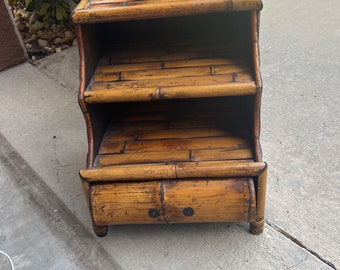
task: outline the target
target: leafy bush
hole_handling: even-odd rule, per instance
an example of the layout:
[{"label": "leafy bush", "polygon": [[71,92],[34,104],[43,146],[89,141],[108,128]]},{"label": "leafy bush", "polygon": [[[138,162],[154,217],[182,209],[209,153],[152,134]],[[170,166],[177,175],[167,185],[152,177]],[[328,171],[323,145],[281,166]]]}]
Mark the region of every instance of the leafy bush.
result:
[{"label": "leafy bush", "polygon": [[[43,21],[45,21],[51,17],[54,18],[59,21],[62,21],[67,19],[70,12],[70,7],[69,3],[65,0],[24,0],[27,11],[32,12],[36,12],[40,17]],[[72,0],[76,3],[80,2],[78,1],[80,0]]]}]

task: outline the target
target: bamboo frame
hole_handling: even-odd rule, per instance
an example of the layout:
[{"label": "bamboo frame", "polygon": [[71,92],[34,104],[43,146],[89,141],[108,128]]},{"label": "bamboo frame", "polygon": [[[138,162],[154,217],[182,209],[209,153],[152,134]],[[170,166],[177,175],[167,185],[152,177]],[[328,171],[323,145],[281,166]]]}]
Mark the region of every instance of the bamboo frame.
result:
[{"label": "bamboo frame", "polygon": [[262,2],[259,0],[188,0],[185,1],[179,0],[152,1],[154,0],[142,1],[142,4],[135,3],[129,6],[129,2],[135,2],[133,1],[124,1],[125,6],[115,5],[110,1],[105,2],[102,4],[90,4],[91,0],[82,0],[72,14],[72,19],[74,23],[90,23],[136,20],[168,17],[181,16],[185,16],[197,14],[232,11],[261,10],[262,8]]},{"label": "bamboo frame", "polygon": [[[79,103],[86,122],[88,139],[88,152],[86,169],[80,170],[80,176],[92,217],[94,230],[99,237],[107,233],[107,224],[145,223],[221,221],[206,211],[201,213],[207,217],[197,215],[192,219],[183,218],[183,213],[178,211],[179,205],[186,208],[185,196],[194,196],[190,192],[199,192],[200,196],[213,191],[200,188],[210,181],[221,187],[229,186],[231,196],[239,196],[238,184],[245,180],[249,181],[249,200],[245,199],[244,204],[228,208],[226,202],[212,199],[207,207],[227,207],[226,212],[240,211],[235,217],[231,214],[224,217],[226,221],[249,221],[251,233],[258,234],[263,231],[266,192],[267,164],[263,162],[260,141],[260,112],[262,88],[259,55],[259,11],[262,7],[261,0],[145,0],[129,5],[135,1],[124,1],[125,7],[116,7],[111,0],[82,0],[71,17],[77,25],[80,62],[80,72]],[[250,11],[240,19],[250,19],[250,29],[240,27],[249,37],[235,35],[224,44],[225,40],[203,40],[191,43],[161,42],[151,47],[142,43],[138,48],[132,43],[114,45],[104,52],[100,36],[105,29],[96,23],[182,16],[227,11]],[[135,221],[133,215],[127,218],[124,213],[116,220],[105,217],[100,212],[106,201],[115,204],[110,198],[115,196],[115,188],[125,192],[127,197],[134,196],[130,188],[135,187],[139,201],[145,200],[145,206],[160,208],[160,220],[149,220],[144,218],[143,205],[139,205]],[[177,115],[167,118],[171,111],[177,111],[183,104],[177,108],[167,100],[222,99],[234,96],[243,96],[238,110],[224,108],[219,102],[216,111],[204,105],[187,119],[176,120]],[[127,102],[131,104],[142,103],[162,103],[167,105],[146,114],[134,107],[126,111],[117,111],[118,117],[112,123],[112,130],[105,130],[110,120],[108,115],[116,110],[105,110],[105,103],[120,107]],[[238,116],[238,121],[247,121],[249,116],[242,106],[249,106],[253,115],[251,131],[244,126],[235,124],[234,115],[221,116],[234,110]],[[247,53],[251,54],[251,61],[236,44],[247,41]],[[169,206],[163,199],[176,198]],[[199,118],[202,123],[196,124],[190,117]],[[133,199],[129,209],[133,214],[134,204]],[[179,192],[178,186],[189,188]],[[183,47],[182,56],[176,49]],[[211,121],[218,116],[222,119]],[[207,53],[202,48],[212,50]],[[187,118],[189,111],[184,111]],[[114,207],[122,208],[122,204]]]},{"label": "bamboo frame", "polygon": [[255,94],[256,88],[254,82],[232,82],[234,83],[211,85],[187,86],[166,87],[152,88],[129,89],[125,89],[110,91],[105,90],[93,91],[88,91],[84,92],[84,99],[86,103],[98,103],[121,102],[144,101],[168,99],[198,98],[214,97],[221,96],[230,96],[251,95]]},{"label": "bamboo frame", "polygon": [[171,179],[200,178],[221,177],[225,178],[234,177],[254,177],[260,174],[265,169],[266,164],[262,162],[211,161],[204,162],[181,162],[173,164],[146,164],[109,166],[100,168],[88,169],[84,169],[80,170],[80,176],[88,182],[106,182],[129,181],[133,181],[140,180],[147,181],[163,179]]},{"label": "bamboo frame", "polygon": [[261,118],[260,120],[261,107],[262,85],[262,80],[260,70],[260,66],[259,43],[259,12],[253,10],[251,16],[252,32],[251,30],[252,35],[252,39],[253,61],[253,65],[255,77],[256,91],[255,97],[254,112],[254,139],[255,161],[262,161],[263,157],[262,156],[262,151],[260,143],[260,132]]},{"label": "bamboo frame", "polygon": [[260,234],[263,232],[265,220],[264,218],[265,214],[265,205],[266,195],[267,175],[267,164],[265,168],[262,172],[257,178],[256,185],[257,183],[257,199],[256,214],[256,218],[255,222],[251,222],[250,225],[250,232],[253,234]]}]

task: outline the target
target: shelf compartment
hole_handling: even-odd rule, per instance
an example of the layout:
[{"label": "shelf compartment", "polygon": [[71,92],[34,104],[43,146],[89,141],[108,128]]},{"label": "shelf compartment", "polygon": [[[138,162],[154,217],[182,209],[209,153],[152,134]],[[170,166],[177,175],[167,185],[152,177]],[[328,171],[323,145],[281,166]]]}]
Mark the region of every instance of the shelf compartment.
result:
[{"label": "shelf compartment", "polygon": [[144,1],[136,0],[82,0],[72,14],[72,19],[74,23],[88,23],[114,21],[127,21],[144,19],[159,18],[193,15],[194,14],[201,14],[217,12],[234,11],[257,10],[262,9],[262,2],[259,0],[197,0],[142,0]]},{"label": "shelf compartment", "polygon": [[252,95],[256,93],[256,88],[246,47],[234,41],[223,40],[217,41],[211,41],[191,40],[191,41],[163,44],[152,43],[116,45],[108,45],[102,56],[84,95],[85,103],[98,103],[142,101],[210,97],[244,95]]},{"label": "shelf compartment", "polygon": [[102,140],[93,168],[81,171],[81,176],[89,182],[131,181],[140,180],[179,179],[193,177],[253,177],[261,173],[266,164],[259,162],[254,162],[254,157],[249,129],[250,121],[246,107],[246,100],[240,97],[202,100],[197,99],[189,100],[151,102],[146,104],[140,103],[121,103],[116,106],[112,107],[112,116]]},{"label": "shelf compartment", "polygon": [[253,97],[238,97],[170,100],[108,104],[108,112],[111,116],[101,141],[101,145],[92,168],[80,171],[81,178],[90,186],[89,196],[92,219],[97,226],[124,224],[150,224],[212,222],[255,222],[257,210],[256,182],[266,169],[266,164],[262,162],[255,162],[252,145],[251,126],[251,102]]}]

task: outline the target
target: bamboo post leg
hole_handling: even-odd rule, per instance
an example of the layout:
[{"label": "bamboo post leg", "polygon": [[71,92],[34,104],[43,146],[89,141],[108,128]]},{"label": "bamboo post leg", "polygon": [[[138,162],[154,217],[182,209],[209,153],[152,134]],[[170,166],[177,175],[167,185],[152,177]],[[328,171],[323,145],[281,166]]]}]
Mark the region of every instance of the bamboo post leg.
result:
[{"label": "bamboo post leg", "polygon": [[256,221],[250,223],[250,232],[257,235],[262,233],[264,228],[264,218],[265,206],[266,192],[267,172],[267,167],[262,173],[262,174],[258,176],[257,185],[257,198]]},{"label": "bamboo post leg", "polygon": [[95,233],[98,237],[103,237],[107,235],[108,230],[108,226],[106,225],[102,226],[98,226],[93,224],[93,229]]}]

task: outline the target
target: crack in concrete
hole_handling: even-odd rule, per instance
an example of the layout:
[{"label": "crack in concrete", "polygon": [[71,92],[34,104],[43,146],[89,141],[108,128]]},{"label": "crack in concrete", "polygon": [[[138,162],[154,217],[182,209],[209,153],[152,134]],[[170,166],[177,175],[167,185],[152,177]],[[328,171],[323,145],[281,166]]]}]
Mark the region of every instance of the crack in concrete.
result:
[{"label": "crack in concrete", "polygon": [[292,269],[298,266],[306,261],[307,261],[308,257],[308,255],[306,255],[306,257],[304,259],[297,263],[287,268],[287,270],[290,269]]},{"label": "crack in concrete", "polygon": [[71,89],[65,83],[57,79],[53,76],[47,72],[45,71],[46,67],[45,65],[38,61],[37,62],[29,63],[33,66],[38,69],[48,78],[52,80],[56,83],[61,86],[65,89]]},{"label": "crack in concrete", "polygon": [[265,223],[272,228],[290,240],[297,245],[323,262],[329,266],[334,269],[337,269],[334,264],[329,261],[325,259],[320,255],[316,252],[312,250],[305,245],[299,240],[284,230],[267,219],[265,219]]}]

